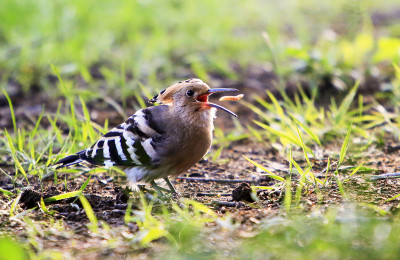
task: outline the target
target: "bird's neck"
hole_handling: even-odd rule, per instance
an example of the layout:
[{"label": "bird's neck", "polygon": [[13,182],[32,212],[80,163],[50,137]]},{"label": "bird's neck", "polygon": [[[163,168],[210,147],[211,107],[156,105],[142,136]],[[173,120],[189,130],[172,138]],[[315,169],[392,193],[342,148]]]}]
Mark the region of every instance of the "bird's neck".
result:
[{"label": "bird's neck", "polygon": [[198,106],[196,105],[181,107],[170,107],[175,111],[170,111],[175,115],[176,115],[183,124],[192,128],[203,129],[212,132],[214,127],[213,125],[213,121],[216,116],[216,108]]}]

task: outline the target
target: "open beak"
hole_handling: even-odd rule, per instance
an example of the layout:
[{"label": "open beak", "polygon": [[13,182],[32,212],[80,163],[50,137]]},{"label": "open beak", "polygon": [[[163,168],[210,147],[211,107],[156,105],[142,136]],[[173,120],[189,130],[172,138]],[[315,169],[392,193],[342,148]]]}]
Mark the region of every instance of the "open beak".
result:
[{"label": "open beak", "polygon": [[238,91],[238,89],[228,88],[212,88],[214,89],[209,89],[207,93],[200,96],[199,95],[198,101],[203,102],[205,106],[212,107],[223,110],[224,111],[236,117],[237,117],[237,115],[231,111],[226,108],[216,104],[208,102],[208,96],[210,96],[212,94],[219,92],[234,91]]}]

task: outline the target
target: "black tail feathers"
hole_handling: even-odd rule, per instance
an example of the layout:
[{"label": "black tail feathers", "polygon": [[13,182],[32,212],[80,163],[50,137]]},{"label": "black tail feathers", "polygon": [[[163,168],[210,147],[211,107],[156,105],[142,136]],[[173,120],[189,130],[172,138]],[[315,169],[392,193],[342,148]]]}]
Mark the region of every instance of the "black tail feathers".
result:
[{"label": "black tail feathers", "polygon": [[[80,158],[80,153],[78,153],[66,157],[60,160],[53,165],[58,165],[56,169],[63,168],[61,167],[66,167],[72,165],[85,161]],[[62,165],[59,165],[60,164]]]}]

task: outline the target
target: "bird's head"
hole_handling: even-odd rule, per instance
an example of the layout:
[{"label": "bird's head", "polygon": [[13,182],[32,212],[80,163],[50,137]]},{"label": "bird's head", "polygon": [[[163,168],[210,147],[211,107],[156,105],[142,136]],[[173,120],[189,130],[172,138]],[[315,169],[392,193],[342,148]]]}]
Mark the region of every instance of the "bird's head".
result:
[{"label": "bird's head", "polygon": [[188,109],[193,110],[193,112],[203,111],[207,109],[215,108],[220,109],[236,117],[238,116],[228,109],[216,104],[208,102],[208,98],[211,94],[219,92],[232,91],[238,91],[237,89],[229,88],[211,88],[205,83],[199,79],[187,79],[189,80],[182,81],[175,84],[162,91],[151,99],[149,102],[163,104],[172,106],[176,106],[183,109],[187,108]]}]

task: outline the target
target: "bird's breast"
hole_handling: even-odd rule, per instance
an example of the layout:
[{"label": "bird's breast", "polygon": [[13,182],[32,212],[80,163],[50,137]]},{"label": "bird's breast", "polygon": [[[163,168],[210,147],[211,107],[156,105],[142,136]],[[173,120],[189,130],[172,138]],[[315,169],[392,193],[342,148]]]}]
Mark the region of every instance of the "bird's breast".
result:
[{"label": "bird's breast", "polygon": [[212,141],[212,135],[213,127],[211,121],[211,125],[202,126],[190,125],[182,125],[168,132],[156,145],[156,150],[159,155],[160,161],[160,166],[169,168],[173,175],[179,174],[187,170],[203,158],[210,148]]}]

